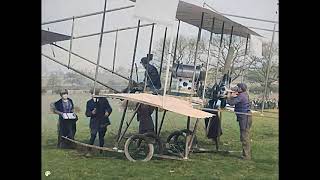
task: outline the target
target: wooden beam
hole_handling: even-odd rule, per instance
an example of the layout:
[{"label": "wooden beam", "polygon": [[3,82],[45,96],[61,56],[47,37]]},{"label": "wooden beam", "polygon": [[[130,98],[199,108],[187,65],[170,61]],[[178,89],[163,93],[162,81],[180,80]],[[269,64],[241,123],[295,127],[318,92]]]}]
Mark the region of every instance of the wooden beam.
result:
[{"label": "wooden beam", "polygon": [[124,153],[124,151],[122,150],[117,150],[110,148],[105,147],[101,147],[93,145],[86,144],[75,140],[73,140],[67,137],[63,136],[60,136],[64,139],[67,140],[76,144],[79,145],[92,148],[100,150],[108,151],[117,152]]},{"label": "wooden beam", "polygon": [[161,158],[165,159],[176,160],[180,160],[180,161],[185,159],[177,157],[165,155],[154,154],[153,157]]},{"label": "wooden beam", "polygon": [[[104,147],[100,147],[93,145],[86,144],[75,140],[73,140],[67,137],[63,136],[61,137],[66,140],[67,140],[76,144],[79,145],[92,148],[100,150],[115,152],[124,153],[124,151],[122,150],[117,150],[110,148]],[[165,159],[176,160],[185,160],[183,159],[178,157],[165,155],[154,154],[153,157]]]}]

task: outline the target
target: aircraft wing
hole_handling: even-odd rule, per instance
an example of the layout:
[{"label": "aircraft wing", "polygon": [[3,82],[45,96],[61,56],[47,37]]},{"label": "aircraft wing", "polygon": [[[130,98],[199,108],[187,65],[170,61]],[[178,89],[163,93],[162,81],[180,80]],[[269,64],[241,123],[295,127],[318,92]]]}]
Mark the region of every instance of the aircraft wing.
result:
[{"label": "aircraft wing", "polygon": [[42,36],[41,45],[51,44],[51,43],[59,41],[70,40],[71,38],[71,36],[61,34],[57,33],[44,30],[42,30],[41,35]]},{"label": "aircraft wing", "polygon": [[167,96],[163,97],[162,95],[154,95],[145,93],[133,94],[124,93],[121,93],[117,94],[108,94],[96,96],[94,97],[108,97],[127,100],[136,102],[164,109],[173,112],[183,115],[188,116],[195,118],[208,118],[213,116],[215,115],[198,109],[193,108],[191,102],[185,101],[187,100],[182,100],[171,96]]}]

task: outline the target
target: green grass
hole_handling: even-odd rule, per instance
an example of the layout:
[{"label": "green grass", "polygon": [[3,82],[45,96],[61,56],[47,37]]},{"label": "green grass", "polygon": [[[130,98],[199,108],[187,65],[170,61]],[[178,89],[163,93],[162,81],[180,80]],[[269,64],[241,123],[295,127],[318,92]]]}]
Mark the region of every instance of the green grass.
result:
[{"label": "green grass", "polygon": [[[42,95],[42,179],[73,179],[77,180],[84,179],[129,179],[201,179],[278,179],[278,118],[253,117],[253,126],[251,131],[252,147],[252,161],[243,161],[239,159],[240,153],[223,154],[203,153],[190,155],[190,161],[178,161],[153,158],[150,162],[129,162],[126,158],[124,154],[118,153],[105,152],[103,155],[97,154],[90,158],[84,157],[84,151],[59,149],[56,148],[57,136],[56,129],[57,115],[50,113],[49,107],[49,103],[59,99],[59,95]],[[222,122],[223,134],[221,137],[221,144],[220,149],[238,151],[242,150],[239,138],[239,128],[234,114],[228,112],[224,112]],[[71,94],[70,96],[74,102],[82,110],[78,113],[79,119],[77,126],[76,140],[83,142],[87,142],[89,138],[89,119],[84,116],[85,107],[86,101],[90,98],[90,94]],[[120,100],[110,100],[113,110],[111,117],[111,126],[109,126],[105,139],[107,147],[113,147],[121,116]],[[165,139],[169,133],[177,129],[181,129],[186,127],[186,117],[172,113],[168,113],[163,126],[161,134],[162,139]],[[214,148],[210,141],[205,137],[204,124],[202,120],[197,129],[197,136],[201,147],[208,148]],[[136,133],[138,130],[138,122],[134,119],[127,133]],[[50,171],[52,175],[48,176],[43,175],[45,171]],[[277,116],[277,113],[265,113],[269,116]],[[191,128],[195,121],[191,121]],[[127,120],[130,115],[126,115]]]}]

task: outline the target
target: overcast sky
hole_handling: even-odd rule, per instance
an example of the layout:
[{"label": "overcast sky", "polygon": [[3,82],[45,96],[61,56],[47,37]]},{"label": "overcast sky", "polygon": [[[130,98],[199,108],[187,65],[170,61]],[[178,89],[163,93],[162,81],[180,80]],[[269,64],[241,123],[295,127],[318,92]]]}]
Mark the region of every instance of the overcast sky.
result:
[{"label": "overcast sky", "polygon": [[[206,3],[221,13],[233,14],[238,15],[278,21],[278,17],[276,14],[278,0],[206,0]],[[70,17],[103,10],[104,0],[42,0],[42,22],[45,22],[66,17]],[[115,68],[122,66],[129,69],[132,59],[136,29],[118,32],[118,45]],[[133,8],[131,8],[106,14],[106,20],[104,30],[108,30],[137,25],[137,20],[132,17]],[[73,51],[93,61],[97,60],[99,36],[91,37],[73,40]],[[99,32],[101,27],[102,15],[98,15],[75,20],[74,36],[78,36],[93,33]],[[115,33],[104,34],[100,65],[112,68]],[[137,61],[147,54],[148,51],[151,27],[145,27],[140,29],[136,59]],[[42,26],[42,29],[49,29],[52,31],[69,35],[71,34],[71,29],[72,21],[66,21]],[[245,26],[273,29],[273,24],[264,22],[255,21],[232,17],[227,17]],[[42,64],[42,70],[45,72],[60,70],[66,71],[66,68],[51,61],[43,57]],[[180,31],[181,35],[197,37],[197,28],[181,22]],[[95,70],[95,67],[73,56],[70,64],[79,69]],[[107,9],[116,8],[135,4],[128,0],[108,0]],[[164,34],[164,28],[156,25],[154,30],[154,34],[152,48],[154,49]],[[68,54],[55,48],[53,49],[57,59],[67,64]],[[252,29],[271,41],[272,32],[258,30]],[[52,56],[52,51],[49,45],[42,46],[43,53]],[[187,2],[202,6],[204,0],[184,0]],[[68,49],[69,47],[69,41],[56,43]],[[276,32],[275,41],[278,41],[278,34]],[[203,33],[203,36],[208,36],[208,33]],[[141,24],[150,23],[142,21]]]}]

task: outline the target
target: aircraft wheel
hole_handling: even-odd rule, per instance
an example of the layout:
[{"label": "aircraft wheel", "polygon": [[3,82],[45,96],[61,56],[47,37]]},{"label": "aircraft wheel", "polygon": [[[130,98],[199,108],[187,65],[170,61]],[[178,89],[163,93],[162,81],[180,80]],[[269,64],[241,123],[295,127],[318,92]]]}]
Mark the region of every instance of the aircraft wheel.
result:
[{"label": "aircraft wheel", "polygon": [[[175,131],[169,135],[167,139],[167,143],[169,144],[169,148],[174,152],[176,153],[180,153],[184,154],[185,148],[186,139],[187,135],[191,134],[191,131],[187,129],[183,129],[185,130],[181,130]],[[197,146],[197,138],[198,137],[194,136],[193,144],[193,148]]]},{"label": "aircraft wheel", "polygon": [[147,137],[152,139],[151,141],[154,146],[154,147],[158,154],[163,154],[163,144],[160,138],[153,132],[149,132],[142,134],[145,135]]},{"label": "aircraft wheel", "polygon": [[154,151],[154,147],[153,145],[145,135],[140,134],[136,134],[127,139],[124,149],[125,155],[126,156],[128,160],[135,162],[136,161],[148,161],[152,158]]}]

